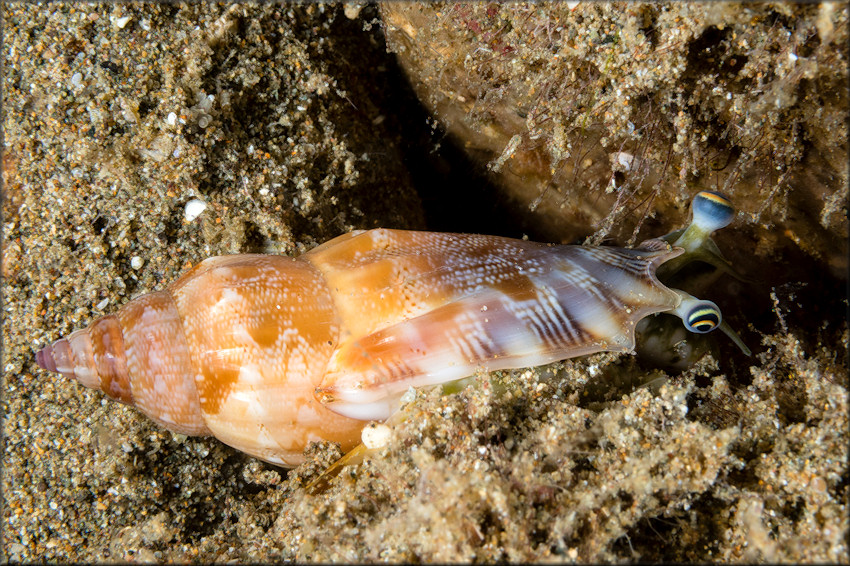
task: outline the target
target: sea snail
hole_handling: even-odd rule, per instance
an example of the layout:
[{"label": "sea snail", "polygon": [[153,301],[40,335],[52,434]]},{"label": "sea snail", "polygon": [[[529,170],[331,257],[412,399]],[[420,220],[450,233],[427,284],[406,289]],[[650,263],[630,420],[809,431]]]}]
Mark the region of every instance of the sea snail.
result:
[{"label": "sea snail", "polygon": [[700,192],[694,200],[692,225],[663,239],[650,239],[634,249],[544,244],[493,236],[375,229],[344,234],[296,258],[255,254],[214,257],[203,261],[162,290],[135,298],[116,311],[38,351],[36,359],[40,368],[58,372],[136,408],[170,430],[189,435],[212,435],[229,445],[261,459],[284,466],[298,465],[309,441],[337,441],[345,451],[358,444],[365,421],[387,419],[408,387],[450,382],[473,374],[479,368],[491,370],[533,366],[601,351],[631,351],[635,345],[634,328],[639,320],[659,311],[678,315],[691,332],[702,333],[721,327],[745,349],[722,319],[717,305],[664,286],[656,276],[656,268],[688,252],[722,261],[709,237],[712,231],[729,224],[734,212],[728,200],[717,193]]}]

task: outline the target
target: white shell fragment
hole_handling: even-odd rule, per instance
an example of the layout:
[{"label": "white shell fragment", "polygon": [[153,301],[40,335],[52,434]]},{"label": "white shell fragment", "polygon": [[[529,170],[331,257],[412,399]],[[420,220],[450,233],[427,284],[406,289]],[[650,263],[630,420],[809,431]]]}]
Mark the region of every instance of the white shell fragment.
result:
[{"label": "white shell fragment", "polygon": [[632,170],[634,160],[634,156],[632,154],[624,152],[617,152],[611,155],[612,162],[619,165],[623,170],[628,171]]},{"label": "white shell fragment", "polygon": [[186,221],[191,222],[195,220],[207,208],[207,204],[203,200],[197,199],[192,199],[185,204],[184,214]]},{"label": "white shell fragment", "polygon": [[389,443],[391,436],[391,428],[384,424],[372,423],[363,429],[361,436],[361,440],[364,446],[368,449],[378,449],[384,447]]},{"label": "white shell fragment", "polygon": [[130,16],[126,16],[120,17],[110,16],[110,20],[117,29],[123,29],[132,19],[132,15],[128,15]]}]

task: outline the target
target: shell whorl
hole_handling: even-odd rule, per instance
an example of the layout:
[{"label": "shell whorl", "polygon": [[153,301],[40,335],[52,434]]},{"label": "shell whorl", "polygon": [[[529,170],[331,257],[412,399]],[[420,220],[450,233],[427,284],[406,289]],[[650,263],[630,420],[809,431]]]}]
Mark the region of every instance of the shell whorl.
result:
[{"label": "shell whorl", "polygon": [[206,260],[176,281],[170,289],[183,321],[183,329],[193,359],[198,397],[207,425],[219,440],[270,461],[281,463],[297,463],[303,459],[302,451],[310,441],[334,440],[347,449],[357,444],[362,424],[332,412],[315,399],[314,391],[324,375],[328,359],[337,345],[340,329],[337,313],[326,284],[318,270],[305,261],[282,256],[252,254],[219,257]]},{"label": "shell whorl", "polygon": [[207,435],[212,433],[205,423],[194,382],[190,352],[184,335],[182,319],[170,292],[161,291],[139,297],[123,306],[115,316],[120,322],[119,329],[123,335],[125,364],[128,375],[127,380],[132,388],[132,399],[128,402],[156,421],[173,431],[189,435]]},{"label": "shell whorl", "polygon": [[165,290],[141,296],[127,303],[115,314],[98,319],[85,329],[76,331],[38,353],[38,363],[47,369],[58,371],[90,388],[102,391],[111,398],[136,407],[157,422],[176,432],[191,435],[211,434],[204,422],[192,380],[191,363],[179,315],[170,294]]},{"label": "shell whorl", "polygon": [[661,240],[649,240],[636,249],[549,245],[492,236],[377,230],[343,236],[303,256],[321,270],[331,289],[335,303],[350,332],[344,334],[331,359],[319,393],[323,402],[342,414],[357,418],[386,418],[394,410],[396,398],[408,388],[450,381],[473,374],[479,368],[490,370],[532,366],[599,351],[625,351],[633,349],[635,323],[649,314],[676,308],[681,298],[655,278],[656,266],[682,253]]}]

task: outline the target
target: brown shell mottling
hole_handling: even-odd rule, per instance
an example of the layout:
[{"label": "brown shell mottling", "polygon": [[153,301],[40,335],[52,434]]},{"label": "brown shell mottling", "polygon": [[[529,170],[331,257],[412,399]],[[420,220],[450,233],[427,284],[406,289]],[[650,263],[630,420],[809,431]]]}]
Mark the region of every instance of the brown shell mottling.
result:
[{"label": "brown shell mottling", "polygon": [[478,370],[531,366],[603,350],[624,351],[633,348],[635,323],[650,313],[675,309],[680,296],[655,278],[656,266],[682,252],[656,239],[637,249],[555,246],[492,236],[374,229],[345,234],[297,258],[256,254],[215,257],[201,262],[163,290],[132,300],[116,312],[38,352],[38,363],[137,408],[171,430],[190,435],[212,435],[227,444],[259,458],[282,465],[298,465],[310,441],[336,441],[345,451],[356,445],[366,420],[384,420],[396,409],[400,395],[409,388],[457,380]]}]

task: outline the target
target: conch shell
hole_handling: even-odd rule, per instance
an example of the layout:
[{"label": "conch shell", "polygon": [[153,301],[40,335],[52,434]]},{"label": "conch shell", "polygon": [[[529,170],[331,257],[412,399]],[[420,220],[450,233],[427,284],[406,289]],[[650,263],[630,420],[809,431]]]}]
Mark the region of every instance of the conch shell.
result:
[{"label": "conch shell", "polygon": [[266,461],[287,466],[298,465],[309,441],[337,441],[345,451],[357,444],[366,421],[387,419],[397,406],[398,398],[410,387],[450,382],[478,371],[531,366],[600,351],[630,351],[635,345],[634,325],[649,314],[666,311],[680,315],[692,331],[705,332],[721,324],[718,307],[661,284],[654,273],[658,266],[684,252],[662,240],[649,240],[636,249],[542,244],[493,236],[374,229],[342,235],[297,258],[272,255],[241,255],[214,257],[201,262],[163,290],[138,297],[111,314],[37,352],[38,364],[135,407],[170,430],[189,435],[212,435],[227,444]]}]

